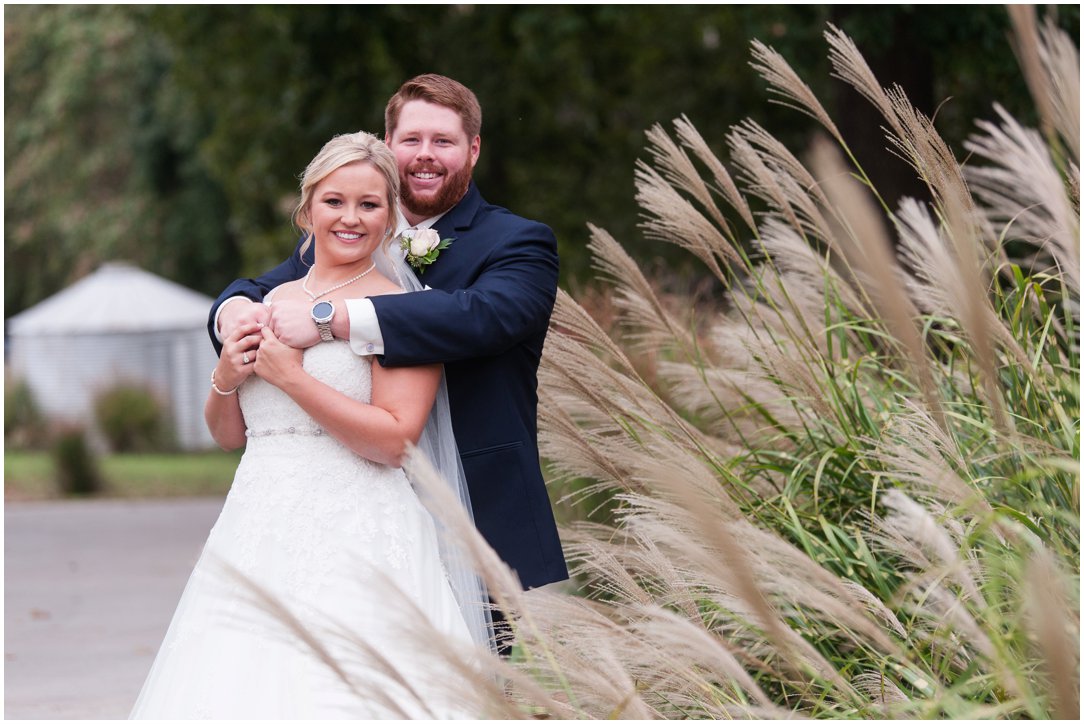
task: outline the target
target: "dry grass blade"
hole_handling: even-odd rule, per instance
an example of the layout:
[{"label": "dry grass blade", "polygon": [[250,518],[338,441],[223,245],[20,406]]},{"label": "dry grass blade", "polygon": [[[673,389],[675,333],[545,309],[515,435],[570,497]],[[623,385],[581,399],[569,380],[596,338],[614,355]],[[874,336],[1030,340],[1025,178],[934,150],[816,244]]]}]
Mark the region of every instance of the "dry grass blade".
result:
[{"label": "dry grass blade", "polygon": [[603,352],[628,372],[633,372],[634,368],[625,354],[610,338],[586,310],[565,291],[558,288],[550,325],[562,336],[570,336]]},{"label": "dry grass blade", "polygon": [[673,186],[690,194],[706,209],[714,220],[723,230],[727,236],[734,238],[734,233],[729,224],[715,203],[708,187],[688,156],[670,137],[659,124],[655,124],[646,133],[649,143],[648,150],[654,160],[655,166],[661,170],[664,176]]},{"label": "dry grass blade", "polygon": [[835,26],[830,23],[824,35],[830,47],[829,58],[834,70],[833,75],[852,86],[877,108],[880,113],[893,127],[899,136],[904,135],[893,113],[890,100],[852,39]]},{"label": "dry grass blade", "polygon": [[965,145],[969,151],[990,161],[992,165],[968,167],[968,178],[977,196],[985,202],[992,222],[1006,225],[1004,236],[1025,238],[1048,258],[1053,272],[1065,279],[1071,290],[1078,295],[1080,290],[1079,213],[1065,193],[1065,179],[1057,169],[1046,146],[1038,134],[1023,127],[1000,106],[995,106],[1001,121],[1000,125],[988,122],[977,123],[984,135],[972,137]]},{"label": "dry grass blade", "polygon": [[1080,99],[1079,52],[1069,36],[1057,28],[1049,17],[1040,34],[1035,7],[1028,5],[1009,5],[1008,9],[1014,32],[1013,44],[1033,99],[1036,103],[1044,133],[1049,138],[1053,139],[1057,133],[1068,146],[1072,157],[1080,158]]},{"label": "dry grass blade", "polygon": [[1071,720],[1079,717],[1080,709],[1079,683],[1080,639],[1078,608],[1074,610],[1070,605],[1062,576],[1049,552],[1038,548],[1033,554],[1027,569],[1028,586],[1026,590],[1029,628],[1034,632],[1036,642],[1042,653],[1047,675],[1050,680],[1056,718]]},{"label": "dry grass blade", "polygon": [[[375,686],[373,691],[362,691],[351,675],[311,627],[299,619],[284,601],[223,560],[220,564],[227,575],[253,596],[254,604],[276,620],[324,665],[355,697],[370,697],[390,712],[409,719],[409,714],[395,698],[391,697],[385,689]],[[384,655],[366,642],[360,642],[359,652],[379,671],[385,674],[427,712],[428,706],[416,689]]]},{"label": "dry grass blade", "polygon": [[842,136],[828,114],[807,84],[797,74],[781,54],[758,40],[752,42],[752,54],[754,59],[751,65],[769,84],[769,90],[778,94],[785,99],[782,104],[795,109],[817,120],[837,141],[842,141]]},{"label": "dry grass blade", "polygon": [[673,122],[679,138],[684,146],[692,151],[708,168],[712,173],[716,184],[719,191],[731,206],[737,211],[750,230],[755,234],[758,229],[746,199],[738,190],[732,178],[724,166],[710,149],[698,131],[686,117],[682,116]]},{"label": "dry grass blade", "polygon": [[797,198],[800,204],[809,197],[789,176],[780,176],[765,160],[739,129],[732,129],[727,138],[732,155],[741,172],[741,178],[751,193],[764,201],[791,227],[814,239],[827,238],[823,229],[802,216],[794,207],[793,199]]},{"label": "dry grass blade", "polygon": [[744,261],[740,255],[712,222],[701,214],[691,203],[682,196],[656,171],[642,162],[638,162],[635,174],[637,191],[636,198],[638,204],[647,214],[647,220],[640,224],[648,237],[676,244],[693,253],[725,284],[729,281],[719,264],[719,259],[744,267]]},{"label": "dry grass blade", "polygon": [[813,144],[812,165],[820,176],[840,228],[836,237],[850,264],[870,280],[866,290],[888,327],[908,363],[912,376],[917,382],[928,408],[943,429],[948,429],[926,357],[926,353],[917,321],[918,314],[905,289],[885,230],[862,186],[852,181],[837,152],[823,138]]},{"label": "dry grass blade", "polygon": [[953,244],[955,268],[959,292],[957,308],[962,331],[970,340],[974,350],[972,357],[981,371],[982,385],[987,402],[990,406],[998,430],[1006,437],[1012,433],[1011,422],[1007,414],[1002,396],[993,339],[995,326],[1001,326],[992,312],[988,297],[988,282],[984,277],[981,266],[984,260],[977,258],[982,246],[978,241],[981,237],[976,210],[969,204],[965,206],[955,196],[946,200],[946,230]]},{"label": "dry grass blade", "polygon": [[616,288],[615,303],[628,321],[627,326],[636,330],[639,346],[648,349],[656,349],[675,345],[686,354],[693,354],[695,343],[684,326],[678,324],[663,305],[638,265],[607,231],[588,224],[592,236],[588,246],[592,256],[592,265],[600,274],[602,278],[612,283]]},{"label": "dry grass blade", "polygon": [[[981,327],[993,337],[999,347],[1009,352],[1015,364],[1019,365],[1031,375],[1035,372],[1031,360],[994,309],[987,287],[980,289],[977,297],[963,299],[964,290],[976,290],[976,284],[961,285],[958,256],[952,252],[941,228],[924,205],[914,199],[904,198],[895,219],[900,242],[898,249],[902,260],[915,274],[907,281],[911,289],[911,297],[927,313],[954,320],[962,309],[971,308],[971,313],[981,315]],[[966,323],[961,323],[962,331],[967,332],[969,328]],[[965,248],[976,248],[972,243]]]}]

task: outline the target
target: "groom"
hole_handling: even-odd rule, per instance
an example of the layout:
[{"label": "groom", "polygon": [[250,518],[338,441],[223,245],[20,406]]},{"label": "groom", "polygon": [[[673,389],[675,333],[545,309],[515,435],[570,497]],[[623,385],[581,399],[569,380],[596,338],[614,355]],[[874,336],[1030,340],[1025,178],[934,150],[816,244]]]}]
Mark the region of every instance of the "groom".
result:
[{"label": "groom", "polygon": [[[517,574],[526,589],[569,577],[540,468],[537,441],[537,370],[556,294],[558,261],[555,236],[548,227],[485,202],[471,176],[480,153],[481,108],[472,90],[447,77],[427,73],[405,82],[389,101],[385,110],[386,141],[398,160],[402,217],[397,230],[433,228],[441,238],[453,240],[419,276],[429,290],[348,301],[329,321],[333,336],[348,340],[357,354],[375,354],[385,366],[407,366],[442,362],[445,366],[452,422],[469,489],[476,525],[488,542]],[[302,277],[313,262],[311,246],[302,262],[296,251],[288,260],[260,278],[233,281],[212,307],[209,328],[216,351],[221,351],[220,340],[239,324],[261,321],[292,347],[310,347],[322,339],[309,304],[275,302],[273,316],[259,301],[276,285]]]}]

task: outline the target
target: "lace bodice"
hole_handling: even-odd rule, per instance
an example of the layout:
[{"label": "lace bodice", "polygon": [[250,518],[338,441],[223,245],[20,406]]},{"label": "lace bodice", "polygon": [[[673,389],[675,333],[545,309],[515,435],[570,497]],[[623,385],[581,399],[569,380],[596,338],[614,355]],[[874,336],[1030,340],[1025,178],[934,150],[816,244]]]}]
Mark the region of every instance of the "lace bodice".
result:
[{"label": "lace bodice", "polygon": [[[238,390],[240,403],[250,437],[279,434],[313,434],[320,428],[313,419],[284,392],[252,374]],[[367,402],[371,401],[371,357],[358,357],[346,341],[336,341],[318,344],[305,350],[303,356],[303,367],[310,375],[356,400]]]},{"label": "lace bodice", "polygon": [[[418,503],[402,470],[365,460],[323,429],[285,393],[257,376],[250,376],[239,390],[241,408],[248,428],[248,443],[228,498],[233,507],[250,511],[249,527],[240,533],[234,547],[242,570],[255,560],[266,539],[273,539],[295,561],[283,583],[293,593],[316,585],[329,573],[331,564],[326,552],[344,528],[357,539],[372,542],[378,537],[387,539],[387,544],[368,550],[380,567],[394,569],[404,564],[404,545],[413,543],[413,534],[398,530],[404,512]],[[345,341],[336,340],[305,349],[303,368],[315,378],[354,399],[365,402],[371,401],[371,357],[358,357]],[[341,528],[328,530],[320,523],[335,519],[343,520]]]}]

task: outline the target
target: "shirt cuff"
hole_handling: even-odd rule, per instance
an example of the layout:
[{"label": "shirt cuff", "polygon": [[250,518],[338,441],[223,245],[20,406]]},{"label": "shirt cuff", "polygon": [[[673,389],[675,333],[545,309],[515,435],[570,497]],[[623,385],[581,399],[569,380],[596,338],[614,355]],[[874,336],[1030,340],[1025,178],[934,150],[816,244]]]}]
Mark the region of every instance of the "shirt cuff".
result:
[{"label": "shirt cuff", "polygon": [[350,338],[349,342],[352,350],[359,356],[380,355],[384,354],[384,345],[374,305],[368,298],[345,300],[349,316],[350,328]]},{"label": "shirt cuff", "polygon": [[214,321],[213,329],[215,337],[219,343],[223,343],[224,341],[219,328],[219,318],[224,308],[230,303],[237,300],[253,301],[247,297],[240,295],[237,296],[229,297],[220,304],[216,311]]}]

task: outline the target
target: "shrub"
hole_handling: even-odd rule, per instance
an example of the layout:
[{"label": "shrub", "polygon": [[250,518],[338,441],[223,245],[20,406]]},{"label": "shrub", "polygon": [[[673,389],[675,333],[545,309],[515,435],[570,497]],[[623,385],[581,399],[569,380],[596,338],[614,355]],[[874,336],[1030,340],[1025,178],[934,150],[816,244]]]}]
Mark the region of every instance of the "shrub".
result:
[{"label": "shrub", "polygon": [[87,443],[85,428],[79,427],[65,427],[57,432],[52,449],[58,484],[61,492],[66,495],[92,495],[101,492],[103,485],[103,479],[95,456]]},{"label": "shrub", "polygon": [[32,392],[25,380],[12,378],[5,375],[4,430],[6,445],[13,448],[40,448],[46,446],[46,428],[45,421],[37,405]]},{"label": "shrub", "polygon": [[99,394],[95,402],[95,414],[100,429],[114,452],[151,452],[173,450],[175,446],[166,408],[152,392],[141,386],[129,384],[119,384]]}]

